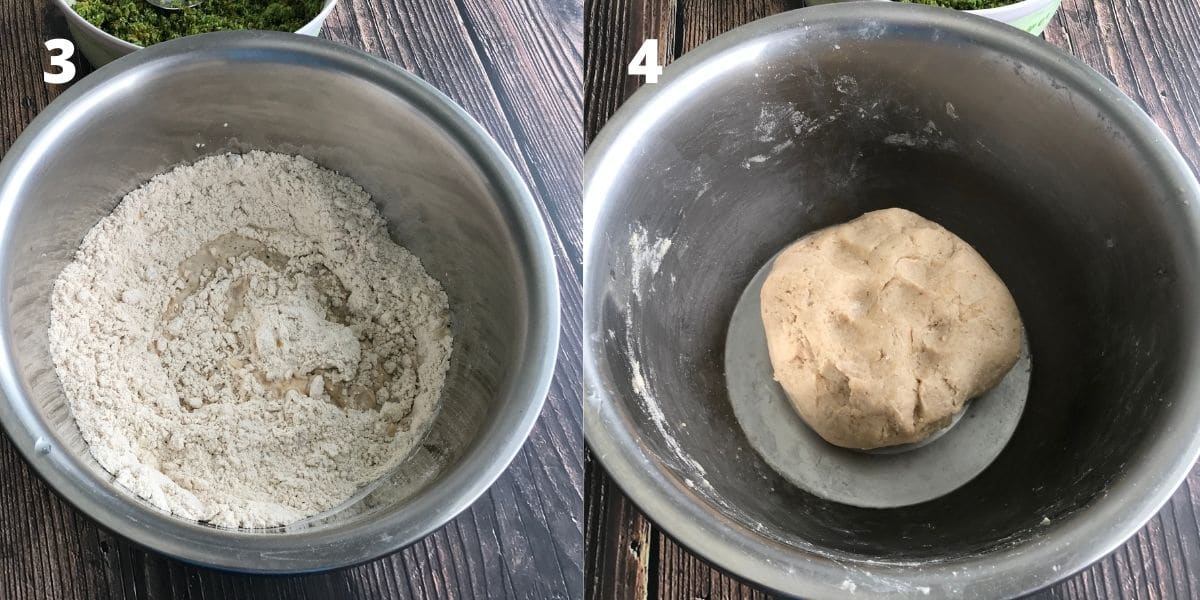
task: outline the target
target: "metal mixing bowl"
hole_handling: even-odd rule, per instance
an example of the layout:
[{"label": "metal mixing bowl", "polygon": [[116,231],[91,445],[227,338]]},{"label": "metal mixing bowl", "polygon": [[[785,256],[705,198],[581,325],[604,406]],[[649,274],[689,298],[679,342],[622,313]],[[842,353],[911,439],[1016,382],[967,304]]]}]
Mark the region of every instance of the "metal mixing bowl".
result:
[{"label": "metal mixing bowl", "polygon": [[[867,2],[805,8],[752,23],[706,43],[670,66],[658,84],[644,87],[615,115],[588,151],[585,196],[585,419],[587,440],[603,465],[629,496],[674,538],[731,573],[776,590],[808,597],[1004,597],[1032,590],[1079,570],[1118,546],[1160,508],[1190,469],[1200,451],[1200,357],[1197,346],[1200,187],[1176,149],[1147,116],[1109,81],[1040,40],[985,18],[920,6]],[[755,272],[780,249],[810,231],[897,204],[945,225],[980,251],[1011,289],[1024,319],[1033,363],[1028,399],[1018,428],[1000,456],[982,474],[947,496],[905,508],[865,509],[822,500],[786,482],[750,448],[727,399],[723,351],[732,308]]]},{"label": "metal mixing bowl", "polygon": [[[303,572],[359,563],[409,544],[442,525],[478,498],[512,460],[538,417],[552,374],[558,338],[557,283],[547,234],[527,187],[497,145],[464,111],[419,79],[385,62],[329,42],[293,33],[211,33],[164,43],[119,60],[75,84],[44,111],[21,136],[0,165],[0,420],[15,444],[41,476],[66,499],[106,527],[142,545],[197,563],[250,572]],[[214,528],[161,513],[115,484],[90,456],[68,409],[46,347],[50,286],[87,231],[127,193],[159,172],[212,153],[261,149],[301,154],[353,178],[375,198],[395,238],[417,256],[448,293],[455,340],[440,412],[425,443],[390,478],[342,510],[294,526],[253,532]]]}]

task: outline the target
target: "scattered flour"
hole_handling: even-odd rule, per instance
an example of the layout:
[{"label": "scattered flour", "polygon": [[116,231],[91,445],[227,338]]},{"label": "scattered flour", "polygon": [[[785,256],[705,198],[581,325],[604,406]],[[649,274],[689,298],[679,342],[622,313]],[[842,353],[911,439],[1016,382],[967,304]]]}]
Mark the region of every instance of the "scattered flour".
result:
[{"label": "scattered flour", "polygon": [[631,232],[629,247],[629,255],[632,261],[631,270],[633,278],[633,292],[639,301],[641,300],[641,279],[644,275],[648,279],[657,274],[666,255],[672,244],[671,238],[658,238],[651,241],[646,230],[638,225]]},{"label": "scattered flour", "polygon": [[271,527],[295,521],[336,506],[395,467],[422,440],[437,410],[452,347],[446,295],[413,255],[390,239],[385,223],[366,192],[354,182],[300,157],[255,152],[211,157],[158,176],[131,193],[87,234],[76,256],[55,281],[52,302],[49,346],[77,425],[95,458],[119,483],[152,504],[182,517],[229,527]]},{"label": "scattered flour", "polygon": [[[636,329],[633,319],[633,306],[628,306],[625,313],[626,353],[630,366],[631,387],[640,400],[649,417],[676,458],[700,478],[700,486],[711,491],[711,486],[704,477],[705,469],[684,450],[669,427],[667,419],[652,390],[653,383],[638,358],[638,351],[633,333]],[[642,302],[642,289],[654,290],[652,279],[659,271],[663,261],[672,246],[672,237],[656,237],[639,224],[631,228],[628,256],[633,297],[631,301]],[[688,487],[694,487],[695,483],[689,480]]]}]

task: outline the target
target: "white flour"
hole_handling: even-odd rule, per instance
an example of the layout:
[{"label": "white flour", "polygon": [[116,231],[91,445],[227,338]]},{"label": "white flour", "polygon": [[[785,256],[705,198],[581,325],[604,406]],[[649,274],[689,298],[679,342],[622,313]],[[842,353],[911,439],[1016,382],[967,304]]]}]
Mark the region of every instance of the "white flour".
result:
[{"label": "white flour", "polygon": [[229,527],[267,527],[289,523],[333,507],[395,467],[421,441],[437,410],[451,350],[447,297],[414,256],[391,240],[384,222],[366,192],[354,182],[299,157],[253,152],[207,158],[158,176],[131,193],[87,234],[73,262],[64,269],[54,285],[50,330],[51,353],[76,421],[95,458],[119,483],[156,506],[180,516]]}]

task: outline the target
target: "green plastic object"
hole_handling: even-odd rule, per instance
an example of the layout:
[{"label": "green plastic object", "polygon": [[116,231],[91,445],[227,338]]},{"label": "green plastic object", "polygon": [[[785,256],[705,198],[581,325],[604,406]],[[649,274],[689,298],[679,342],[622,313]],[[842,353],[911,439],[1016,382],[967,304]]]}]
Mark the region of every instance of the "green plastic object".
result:
[{"label": "green plastic object", "polygon": [[[962,11],[1007,23],[1034,35],[1041,35],[1053,17],[1060,8],[1062,0],[1024,0],[1007,5],[993,8]],[[807,5],[816,5],[859,0],[808,0]]]},{"label": "green plastic object", "polygon": [[1051,0],[1044,5],[1027,15],[1008,22],[1013,25],[1034,35],[1041,35],[1044,31],[1049,23],[1061,6],[1061,0]]}]

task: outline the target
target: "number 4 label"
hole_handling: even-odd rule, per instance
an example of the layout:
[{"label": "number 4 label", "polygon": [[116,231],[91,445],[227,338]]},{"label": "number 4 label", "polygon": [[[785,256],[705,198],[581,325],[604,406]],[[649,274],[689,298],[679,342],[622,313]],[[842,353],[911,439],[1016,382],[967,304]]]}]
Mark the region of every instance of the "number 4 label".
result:
[{"label": "number 4 label", "polygon": [[[70,40],[59,38],[47,40],[44,45],[52,53],[49,58],[51,66],[58,69],[58,73],[43,72],[44,83],[55,84],[65,84],[74,79],[76,72],[76,67],[70,60],[75,50],[74,46]],[[57,55],[52,52],[59,51]]]},{"label": "number 4 label", "polygon": [[658,53],[658,39],[651,38],[644,41],[642,45],[633,58],[628,67],[628,74],[632,76],[643,76],[646,83],[655,84],[664,69],[657,63]]}]

